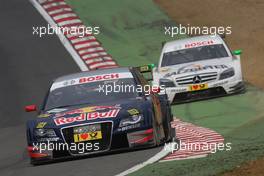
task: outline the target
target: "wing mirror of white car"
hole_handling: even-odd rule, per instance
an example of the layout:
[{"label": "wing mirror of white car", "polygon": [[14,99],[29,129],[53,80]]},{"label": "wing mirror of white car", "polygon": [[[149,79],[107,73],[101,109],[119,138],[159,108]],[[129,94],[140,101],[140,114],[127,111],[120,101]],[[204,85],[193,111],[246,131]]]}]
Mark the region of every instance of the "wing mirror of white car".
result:
[{"label": "wing mirror of white car", "polygon": [[232,51],[232,54],[238,56],[236,55],[241,55],[242,54],[242,50],[236,50]]}]

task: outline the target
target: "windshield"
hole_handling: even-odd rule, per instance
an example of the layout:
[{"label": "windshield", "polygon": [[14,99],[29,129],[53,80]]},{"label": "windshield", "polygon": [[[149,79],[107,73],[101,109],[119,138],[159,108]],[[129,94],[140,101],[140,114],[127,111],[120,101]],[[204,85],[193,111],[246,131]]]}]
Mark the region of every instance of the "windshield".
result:
[{"label": "windshield", "polygon": [[228,54],[223,44],[218,44],[216,45],[203,46],[194,48],[186,49],[170,52],[164,53],[161,65],[161,67],[164,67],[174,65],[181,64],[198,61],[205,60],[220,58],[224,57],[228,57]]},{"label": "windshield", "polygon": [[[133,98],[139,96],[138,93],[133,91],[129,92],[125,92],[119,91],[117,89],[119,84],[124,86],[127,85],[135,85],[135,82],[133,78],[125,78],[123,79],[116,79],[104,81],[100,81],[74,85],[58,88],[50,92],[47,98],[46,103],[44,107],[45,110],[50,110],[56,108],[60,108],[64,107],[84,104],[97,103],[109,101],[112,101],[120,99],[124,99]],[[108,87],[108,91],[112,87],[112,90],[108,92],[106,96],[106,87]],[[114,87],[116,90],[113,89]]]}]

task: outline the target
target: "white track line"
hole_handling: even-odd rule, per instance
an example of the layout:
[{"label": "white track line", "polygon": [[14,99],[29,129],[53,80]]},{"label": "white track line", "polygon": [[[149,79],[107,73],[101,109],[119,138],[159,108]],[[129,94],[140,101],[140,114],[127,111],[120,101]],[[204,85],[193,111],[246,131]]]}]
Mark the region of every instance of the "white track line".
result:
[{"label": "white track line", "polygon": [[[80,57],[77,52],[72,46],[69,41],[63,34],[60,33],[56,35],[59,37],[59,38],[61,42],[73,58],[76,63],[79,67],[81,71],[87,71],[89,70],[87,66],[84,62]],[[49,15],[36,0],[29,0],[33,5],[39,12],[44,18],[51,26],[55,27],[57,26],[56,24],[53,20]]]},{"label": "white track line", "polygon": [[[184,158],[185,160],[192,159],[203,158],[208,156],[208,154],[201,154],[201,155],[186,157],[188,158]],[[158,161],[161,163],[164,162],[173,161],[180,160],[184,160],[181,158],[175,158],[166,160],[162,160]]]},{"label": "white track line", "polygon": [[171,144],[166,144],[170,146],[171,147],[165,148],[165,147],[158,153],[146,161],[142,163],[138,164],[131,168],[121,173],[116,175],[117,176],[124,176],[132,173],[144,167],[149,164],[152,164],[158,161],[162,158],[163,158],[168,155],[171,151],[172,150],[172,146],[175,146],[175,143],[169,143]]}]

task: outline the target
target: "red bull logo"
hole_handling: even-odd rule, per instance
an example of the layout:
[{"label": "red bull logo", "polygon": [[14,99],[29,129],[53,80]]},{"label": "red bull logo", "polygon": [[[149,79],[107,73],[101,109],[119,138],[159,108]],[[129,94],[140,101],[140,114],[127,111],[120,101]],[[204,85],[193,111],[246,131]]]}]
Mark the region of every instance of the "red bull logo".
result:
[{"label": "red bull logo", "polygon": [[82,122],[96,119],[103,118],[113,118],[117,116],[120,110],[121,109],[110,109],[110,110],[103,112],[96,112],[82,113],[76,116],[72,117],[59,117],[54,119],[54,121],[57,126],[59,125],[63,125],[72,123],[77,122]]}]

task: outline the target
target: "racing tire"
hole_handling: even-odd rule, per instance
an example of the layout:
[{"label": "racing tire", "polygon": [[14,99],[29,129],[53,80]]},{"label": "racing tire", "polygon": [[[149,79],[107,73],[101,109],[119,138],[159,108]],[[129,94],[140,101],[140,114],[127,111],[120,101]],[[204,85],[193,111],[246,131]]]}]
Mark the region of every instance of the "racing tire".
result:
[{"label": "racing tire", "polygon": [[[156,121],[154,116],[153,116],[152,121],[153,131],[153,136],[154,146],[159,146],[161,143],[161,141],[158,134],[158,129]],[[153,115],[154,115],[155,115],[154,110],[153,111]]]}]

